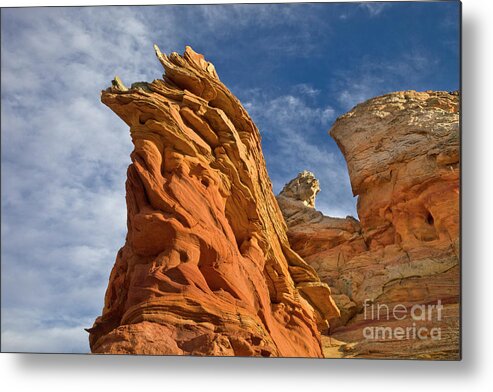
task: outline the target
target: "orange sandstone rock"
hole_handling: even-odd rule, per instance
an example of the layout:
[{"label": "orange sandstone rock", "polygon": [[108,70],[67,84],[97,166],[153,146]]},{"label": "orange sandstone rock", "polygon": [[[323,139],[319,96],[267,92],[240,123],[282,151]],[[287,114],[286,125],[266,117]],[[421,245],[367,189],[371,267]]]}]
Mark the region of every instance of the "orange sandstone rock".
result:
[{"label": "orange sandstone rock", "polygon": [[[378,357],[430,358],[456,359],[459,355],[459,299],[460,295],[459,248],[459,98],[457,93],[404,91],[385,95],[366,101],[337,119],[330,132],[338,144],[346,159],[354,195],[358,196],[358,221],[351,217],[343,219],[326,217],[314,209],[309,187],[299,190],[283,191],[277,198],[289,228],[288,235],[292,248],[302,256],[333,289],[333,297],[341,311],[341,317],[331,322],[334,341],[346,342],[336,349],[341,356]],[[366,339],[363,333],[368,326],[390,327],[412,326],[412,320],[408,317],[402,321],[386,314],[370,316],[364,309],[380,304],[382,312],[400,304],[409,309],[415,305],[439,303],[444,305],[443,318],[418,322],[418,326],[441,328],[441,339]],[[305,183],[299,179],[295,183]]]},{"label": "orange sandstone rock", "polygon": [[183,56],[173,53],[168,57],[155,47],[157,57],[166,71],[163,79],[147,83],[135,83],[129,89],[116,77],[113,86],[102,92],[102,101],[129,125],[134,149],[126,183],[128,218],[128,232],[125,245],[118,253],[109,281],[103,312],[90,330],[90,344],[92,353],[248,356],[289,356],[322,357],[319,327],[327,326],[327,320],[340,314],[330,295],[329,285],[321,282],[312,268],[290,248],[283,218],[273,194],[261,149],[259,132],[238,99],[222,84],[212,64],[187,46]]}]

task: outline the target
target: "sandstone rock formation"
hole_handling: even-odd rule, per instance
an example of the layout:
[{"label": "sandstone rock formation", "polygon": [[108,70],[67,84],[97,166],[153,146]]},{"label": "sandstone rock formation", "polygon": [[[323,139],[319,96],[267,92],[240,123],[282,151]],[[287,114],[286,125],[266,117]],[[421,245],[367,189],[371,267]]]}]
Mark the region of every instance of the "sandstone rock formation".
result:
[{"label": "sandstone rock formation", "polygon": [[[289,186],[277,198],[289,228],[288,235],[292,248],[302,256],[333,289],[333,296],[341,311],[341,317],[331,322],[333,340],[341,345],[335,350],[329,346],[331,356],[440,358],[455,359],[459,357],[459,306],[460,284],[459,249],[459,98],[457,93],[405,91],[389,94],[364,102],[336,120],[330,132],[346,158],[354,196],[358,196],[357,206],[359,221],[351,217],[343,219],[326,217],[312,208],[315,193],[305,186],[301,191]],[[363,335],[366,327],[413,327],[413,322],[420,328],[440,327],[441,339],[394,338],[366,339]],[[443,307],[440,321],[436,314],[429,320],[415,320],[408,316],[401,320],[403,313],[393,317],[392,310],[397,305],[402,313],[420,305],[437,305],[439,300]],[[380,304],[380,314],[369,315],[370,309],[376,310]],[[302,183],[305,176],[302,172],[294,183]]]},{"label": "sandstone rock formation", "polygon": [[290,199],[294,200],[301,201],[305,206],[315,208],[315,198],[317,194],[320,190],[319,181],[315,178],[314,174],[310,172],[305,170],[299,174],[296,178],[287,183],[281,192],[280,196]]},{"label": "sandstone rock formation", "polygon": [[[320,190],[319,183],[314,174],[308,171],[303,171],[294,179],[287,184],[277,197],[278,202],[288,227],[288,238],[292,248],[296,250],[298,254],[314,266],[321,279],[335,284],[339,284],[333,269],[335,266],[336,272],[346,259],[367,250],[367,246],[361,233],[361,227],[358,221],[352,217],[340,218],[325,216],[314,208],[315,196]],[[331,321],[332,327],[344,324],[356,312],[356,305],[344,294],[340,294],[340,290],[335,289],[332,296],[340,308],[340,317]],[[318,259],[323,261],[317,263]]]},{"label": "sandstone rock formation", "polygon": [[322,351],[319,328],[326,327],[327,320],[339,315],[327,284],[322,283],[312,268],[290,248],[286,232],[286,226],[273,193],[261,149],[259,132],[238,99],[222,84],[212,64],[187,46],[183,56],[173,53],[168,57],[155,47],[157,57],[166,71],[162,80],[134,83],[129,89],[116,77],[111,87],[102,92],[102,101],[128,124],[134,146],[126,182],[128,218],[128,232],[125,245],[118,253],[106,293],[103,313],[89,330],[91,351],[97,353],[220,355],[258,356],[293,356],[322,357]]}]

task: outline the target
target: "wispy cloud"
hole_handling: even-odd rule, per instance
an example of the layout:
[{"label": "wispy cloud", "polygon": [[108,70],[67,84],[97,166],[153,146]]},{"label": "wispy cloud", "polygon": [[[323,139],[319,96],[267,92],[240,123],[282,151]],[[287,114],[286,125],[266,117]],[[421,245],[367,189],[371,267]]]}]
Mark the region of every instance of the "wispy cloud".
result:
[{"label": "wispy cloud", "polygon": [[350,20],[354,17],[363,15],[364,17],[375,18],[380,16],[384,11],[392,6],[391,2],[366,2],[358,3],[356,2],[352,3],[350,2],[345,4],[340,4],[340,7],[338,15],[338,19],[343,20]]},{"label": "wispy cloud", "polygon": [[360,8],[362,8],[368,12],[371,17],[375,17],[379,15],[383,12],[383,10],[391,6],[391,4],[380,2],[367,2],[359,5]]},{"label": "wispy cloud", "polygon": [[332,89],[337,98],[338,102],[344,111],[348,110],[355,105],[373,97],[399,89],[420,89],[429,74],[435,72],[439,66],[439,61],[431,54],[421,49],[414,48],[405,53],[394,58],[383,61],[372,58],[366,58],[362,60],[355,70],[339,72],[333,81],[333,85]]},{"label": "wispy cloud", "polygon": [[318,89],[308,84],[304,83],[293,86],[295,87],[292,88],[297,92],[302,95],[308,96],[312,98],[314,98],[320,95],[321,91]]},{"label": "wispy cloud", "polygon": [[[201,34],[211,34],[220,45],[222,38],[241,33],[244,38],[237,41],[235,50],[243,51],[252,44],[264,56],[275,57],[280,55],[285,56],[295,56],[300,58],[317,55],[321,44],[331,38],[331,22],[318,11],[323,10],[324,4],[288,4],[247,4],[225,5],[210,5],[198,7],[201,15],[194,15],[203,21],[204,30]],[[221,37],[216,36],[219,27],[221,33]],[[316,30],[310,27],[317,26]]]}]

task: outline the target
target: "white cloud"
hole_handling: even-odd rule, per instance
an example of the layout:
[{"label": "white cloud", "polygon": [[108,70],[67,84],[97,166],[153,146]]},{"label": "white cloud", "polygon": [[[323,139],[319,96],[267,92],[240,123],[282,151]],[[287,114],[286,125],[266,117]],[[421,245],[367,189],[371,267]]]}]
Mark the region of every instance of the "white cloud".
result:
[{"label": "white cloud", "polygon": [[[47,352],[89,353],[87,333],[83,330],[92,320],[88,319],[82,320],[65,320],[57,326],[51,325],[46,325],[40,322],[43,316],[34,311],[10,311],[7,319],[15,322],[6,321],[2,326],[2,352]],[[86,323],[79,324],[81,321]]]},{"label": "white cloud", "polygon": [[87,332],[83,330],[88,325],[78,325],[74,327],[53,327],[49,328],[43,327],[37,330],[32,328],[28,331],[22,331],[11,329],[2,332],[2,352],[23,352],[46,353],[89,353],[87,341]]}]

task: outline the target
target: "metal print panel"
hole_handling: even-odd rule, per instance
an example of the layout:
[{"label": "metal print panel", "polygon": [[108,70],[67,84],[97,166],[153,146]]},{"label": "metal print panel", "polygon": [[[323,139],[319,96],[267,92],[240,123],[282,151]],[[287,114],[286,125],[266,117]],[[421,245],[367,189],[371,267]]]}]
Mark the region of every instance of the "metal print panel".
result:
[{"label": "metal print panel", "polygon": [[54,8],[3,8],[2,15],[2,351],[110,354],[460,360],[460,2],[438,2],[360,2],[350,3]]}]

